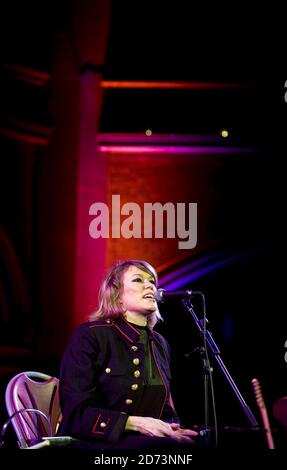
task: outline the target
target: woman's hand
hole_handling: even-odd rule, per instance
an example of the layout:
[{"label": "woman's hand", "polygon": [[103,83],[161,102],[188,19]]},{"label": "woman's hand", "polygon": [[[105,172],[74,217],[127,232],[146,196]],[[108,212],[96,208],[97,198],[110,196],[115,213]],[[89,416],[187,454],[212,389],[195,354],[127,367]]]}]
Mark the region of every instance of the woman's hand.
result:
[{"label": "woman's hand", "polygon": [[179,442],[184,442],[191,443],[192,441],[191,437],[195,437],[198,433],[189,429],[180,428],[180,425],[176,423],[167,423],[161,420],[149,417],[129,416],[126,424],[125,431],[136,431],[140,433],[148,436],[159,437],[168,437],[173,439]]},{"label": "woman's hand", "polygon": [[197,432],[186,428],[181,428],[179,424],[175,423],[171,423],[170,425],[177,436],[177,440],[181,441],[182,442],[188,442],[192,441],[192,437],[196,436],[199,434]]}]

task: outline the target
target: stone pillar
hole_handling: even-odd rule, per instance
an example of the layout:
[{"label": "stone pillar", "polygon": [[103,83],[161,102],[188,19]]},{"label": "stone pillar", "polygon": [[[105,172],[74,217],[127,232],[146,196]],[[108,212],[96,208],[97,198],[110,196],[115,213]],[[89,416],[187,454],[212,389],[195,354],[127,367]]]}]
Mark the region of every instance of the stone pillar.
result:
[{"label": "stone pillar", "polygon": [[106,167],[104,158],[97,153],[97,134],[101,110],[101,67],[104,61],[109,21],[109,1],[76,0],[73,4],[72,24],[69,31],[60,31],[55,37],[51,82],[50,108],[53,130],[48,153],[41,167],[41,206],[40,237],[42,241],[40,286],[43,313],[42,330],[39,341],[39,351],[44,354],[59,356],[62,352],[68,336],[73,328],[84,319],[97,305],[97,291],[105,269],[106,257],[106,240],[92,240],[89,235],[89,206],[96,201],[106,202]]}]

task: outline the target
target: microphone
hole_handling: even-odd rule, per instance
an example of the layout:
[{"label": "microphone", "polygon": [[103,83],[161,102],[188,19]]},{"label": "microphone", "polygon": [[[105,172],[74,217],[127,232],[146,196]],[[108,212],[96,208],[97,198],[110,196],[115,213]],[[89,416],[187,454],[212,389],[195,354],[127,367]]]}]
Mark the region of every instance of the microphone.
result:
[{"label": "microphone", "polygon": [[183,298],[188,298],[200,292],[196,291],[188,290],[186,290],[169,291],[160,288],[155,293],[155,300],[160,303],[160,302],[164,302],[166,299],[174,297]]}]

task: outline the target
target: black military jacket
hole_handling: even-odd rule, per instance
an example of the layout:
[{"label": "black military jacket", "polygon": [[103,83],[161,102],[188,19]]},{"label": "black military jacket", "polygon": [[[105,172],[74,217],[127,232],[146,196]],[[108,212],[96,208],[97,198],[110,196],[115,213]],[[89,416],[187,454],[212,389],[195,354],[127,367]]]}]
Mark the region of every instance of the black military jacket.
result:
[{"label": "black military jacket", "polygon": [[[76,328],[72,335],[62,360],[60,378],[60,400],[63,417],[59,431],[59,435],[71,435],[77,438],[95,441],[105,440],[114,443],[119,441],[124,431],[125,425],[129,415],[133,415],[133,409],[136,409],[141,399],[144,387],[145,347],[139,340],[140,332],[122,317],[114,321],[96,321],[83,323]],[[168,422],[180,422],[173,407],[170,391],[169,345],[159,333],[149,329],[151,352],[165,387],[165,395],[159,407],[160,411],[156,417]]]}]

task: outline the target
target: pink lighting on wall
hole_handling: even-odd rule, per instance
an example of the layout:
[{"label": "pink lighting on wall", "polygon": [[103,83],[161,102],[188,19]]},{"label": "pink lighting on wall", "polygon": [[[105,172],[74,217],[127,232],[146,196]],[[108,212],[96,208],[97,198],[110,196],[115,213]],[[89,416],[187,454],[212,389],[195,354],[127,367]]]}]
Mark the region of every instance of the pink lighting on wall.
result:
[{"label": "pink lighting on wall", "polygon": [[255,151],[252,148],[223,146],[167,146],[129,145],[100,145],[99,149],[101,153],[107,153],[115,155],[118,154],[130,155],[149,154],[155,155],[170,154],[212,154],[249,153]]}]

